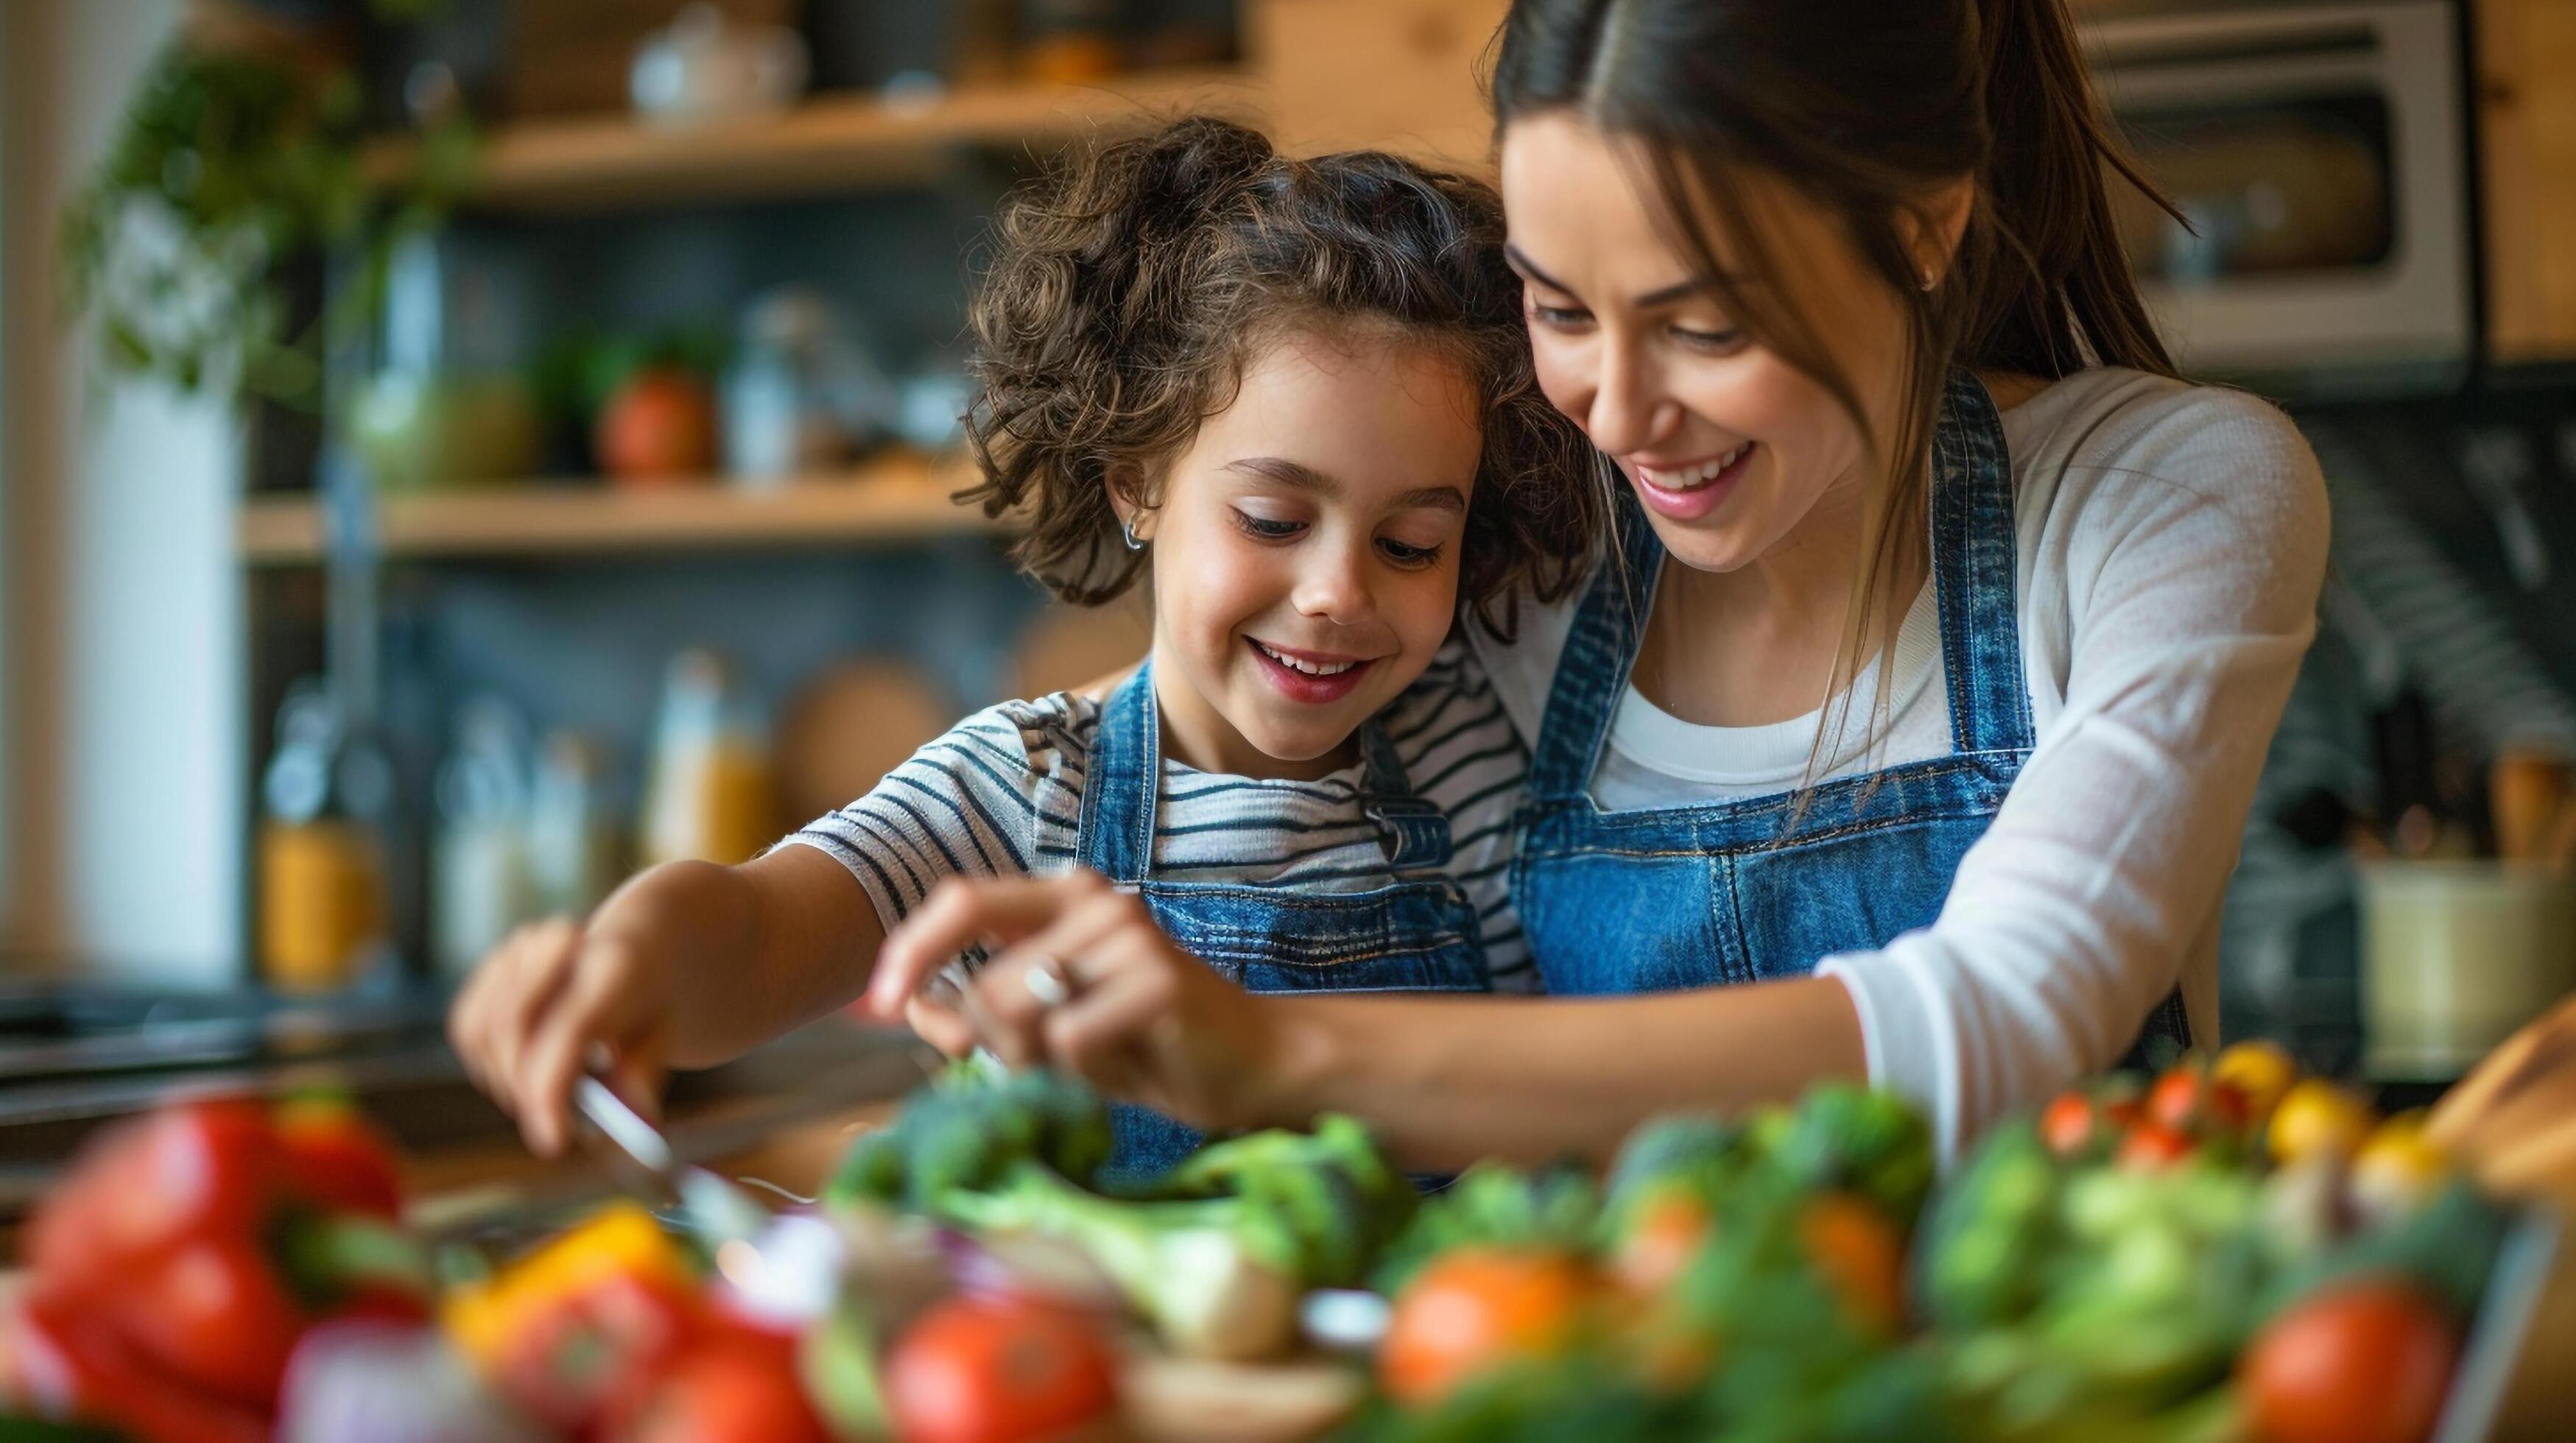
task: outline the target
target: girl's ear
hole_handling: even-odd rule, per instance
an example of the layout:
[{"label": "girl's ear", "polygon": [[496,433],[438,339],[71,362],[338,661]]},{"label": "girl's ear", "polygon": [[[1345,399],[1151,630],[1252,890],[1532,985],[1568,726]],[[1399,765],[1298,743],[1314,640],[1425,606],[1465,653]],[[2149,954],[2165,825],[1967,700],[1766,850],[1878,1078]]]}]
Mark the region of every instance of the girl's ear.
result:
[{"label": "girl's ear", "polygon": [[1145,539],[1149,532],[1154,507],[1142,499],[1147,493],[1144,475],[1130,463],[1112,466],[1105,483],[1110,503],[1124,531],[1137,542]]}]

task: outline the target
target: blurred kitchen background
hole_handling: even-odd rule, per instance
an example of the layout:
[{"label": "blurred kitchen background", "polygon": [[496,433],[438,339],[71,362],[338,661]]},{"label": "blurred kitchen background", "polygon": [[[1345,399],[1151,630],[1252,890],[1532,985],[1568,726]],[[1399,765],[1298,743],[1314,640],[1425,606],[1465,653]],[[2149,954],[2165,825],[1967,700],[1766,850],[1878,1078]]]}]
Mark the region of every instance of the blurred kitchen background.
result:
[{"label": "blurred kitchen background", "polygon": [[[1001,559],[1008,525],[953,505],[964,299],[995,200],[1065,141],[1200,108],[1255,121],[1301,151],[1370,143],[1487,169],[1477,70],[1501,0],[0,0],[0,947],[0,1094],[75,1119],[192,1069],[316,1059],[438,1077],[437,1005],[462,968],[519,919],[588,905],[638,863],[689,854],[735,860],[867,785],[968,708],[1090,679],[1142,653],[1141,620],[1051,607]],[[2188,368],[2283,400],[2325,459],[2338,528],[2324,625],[2267,776],[2224,927],[2229,1030],[2283,1036],[2315,1067],[2436,1084],[2576,979],[2576,787],[2576,7],[2563,0],[2182,3],[2078,3],[2108,99],[2191,226],[2138,206],[2123,226]]]}]

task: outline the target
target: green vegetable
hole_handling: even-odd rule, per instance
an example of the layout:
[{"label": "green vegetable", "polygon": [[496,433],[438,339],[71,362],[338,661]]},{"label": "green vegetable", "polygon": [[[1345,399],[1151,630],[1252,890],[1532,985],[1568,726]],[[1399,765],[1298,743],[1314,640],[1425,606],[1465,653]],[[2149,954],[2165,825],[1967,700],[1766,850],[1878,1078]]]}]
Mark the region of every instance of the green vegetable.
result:
[{"label": "green vegetable", "polygon": [[1808,1191],[1853,1190],[1873,1200],[1910,1233],[1936,1178],[1936,1160],[1928,1124],[1910,1104],[1892,1093],[1849,1084],[1828,1084],[1809,1089],[1792,1113],[1788,1124],[1766,1151],[1765,1163]]},{"label": "green vegetable", "polygon": [[1573,1253],[1589,1251],[1601,1221],[1600,1191],[1580,1168],[1564,1165],[1529,1174],[1500,1164],[1479,1164],[1457,1178],[1450,1187],[1428,1198],[1372,1274],[1371,1284],[1392,1295],[1429,1260],[1455,1248],[1472,1245],[1557,1247]]},{"label": "green vegetable", "polygon": [[2008,1322],[2026,1315],[2039,1302],[2047,1264],[2061,1243],[2057,1212],[2063,1179],[2060,1164],[2041,1141],[2033,1124],[2025,1120],[1998,1129],[1940,1196],[1925,1217],[1917,1246],[1918,1294],[1932,1321],[1940,1327],[1965,1329]]},{"label": "green vegetable", "polygon": [[1086,1086],[1044,1071],[1007,1072],[974,1058],[956,1063],[912,1094],[893,1124],[860,1138],[826,1188],[827,1200],[868,1199],[937,1215],[944,1199],[956,1192],[993,1186],[1023,1162],[1036,1161],[1073,1183],[1089,1185],[1108,1162],[1113,1144],[1105,1106]]},{"label": "green vegetable", "polygon": [[1385,1161],[1363,1125],[1328,1115],[1313,1134],[1267,1131],[1208,1146],[1150,1184],[1151,1194],[1109,1196],[1091,1187],[1112,1150],[1105,1110],[1087,1087],[1043,1072],[1008,1073],[965,1062],[913,1096],[893,1124],[855,1145],[826,1194],[831,1201],[881,1201],[978,1231],[1034,1233],[1061,1239],[1083,1250],[1176,1348],[1200,1356],[1248,1358],[1275,1352],[1290,1340],[1298,1297],[1307,1287],[1354,1284],[1416,1205],[1410,1184]]}]

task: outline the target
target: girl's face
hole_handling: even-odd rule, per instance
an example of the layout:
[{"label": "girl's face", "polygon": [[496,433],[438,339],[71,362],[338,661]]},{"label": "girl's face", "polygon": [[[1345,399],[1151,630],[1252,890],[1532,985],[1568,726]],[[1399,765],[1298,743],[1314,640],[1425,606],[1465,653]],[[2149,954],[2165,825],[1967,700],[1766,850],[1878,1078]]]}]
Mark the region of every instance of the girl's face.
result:
[{"label": "girl's face", "polygon": [[1457,364],[1416,344],[1294,333],[1249,358],[1233,404],[1206,420],[1163,479],[1158,504],[1142,511],[1120,502],[1137,533],[1152,543],[1156,685],[1176,756],[1205,769],[1252,775],[1314,777],[1348,763],[1347,744],[1358,726],[1417,678],[1450,630],[1456,604],[1461,540],[1481,447],[1476,393]]},{"label": "girl's face", "polygon": [[[1501,172],[1511,262],[1525,281],[1525,305],[1537,376],[1553,404],[1577,421],[1626,476],[1669,552],[1696,570],[1732,571],[1830,528],[1856,530],[1871,473],[1858,427],[1830,392],[1740,331],[1684,253],[1671,243],[1633,155],[1575,115],[1551,113],[1513,122],[1502,137]],[[1898,416],[1907,340],[1902,308],[1828,217],[1779,184],[1752,177],[1748,196],[1778,254],[1799,262],[1797,306],[1854,383],[1881,436]]]}]

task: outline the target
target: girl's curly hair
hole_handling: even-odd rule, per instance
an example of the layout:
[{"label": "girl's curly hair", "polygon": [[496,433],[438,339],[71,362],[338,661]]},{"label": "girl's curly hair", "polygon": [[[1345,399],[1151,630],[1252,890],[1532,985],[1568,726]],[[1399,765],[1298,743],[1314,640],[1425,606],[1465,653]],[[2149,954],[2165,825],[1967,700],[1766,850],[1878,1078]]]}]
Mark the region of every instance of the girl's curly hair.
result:
[{"label": "girl's curly hair", "polygon": [[963,421],[983,480],[961,495],[994,516],[1014,511],[1028,523],[1013,558],[1065,600],[1088,605],[1110,600],[1133,584],[1144,558],[1121,543],[1110,483],[1151,485],[1206,420],[1232,403],[1251,349],[1295,327],[1388,334],[1447,352],[1476,386],[1483,444],[1461,551],[1460,610],[1507,632],[1518,593],[1554,600],[1572,590],[1605,530],[1607,500],[1586,438],[1539,391],[1523,326],[1520,284],[1503,260],[1501,206],[1489,186],[1376,151],[1289,160],[1257,132],[1220,120],[1190,117],[1153,134],[1094,148],[1003,206],[998,247],[971,311],[974,395]]}]

